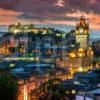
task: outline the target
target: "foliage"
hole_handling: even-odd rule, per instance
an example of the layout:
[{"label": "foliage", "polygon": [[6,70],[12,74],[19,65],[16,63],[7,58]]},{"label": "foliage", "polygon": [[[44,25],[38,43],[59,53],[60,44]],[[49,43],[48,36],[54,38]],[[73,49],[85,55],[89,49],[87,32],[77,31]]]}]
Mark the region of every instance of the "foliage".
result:
[{"label": "foliage", "polygon": [[1,75],[0,73],[0,100],[2,99],[3,100],[17,100],[18,89],[18,85],[16,79],[10,74],[6,73],[2,73]]}]

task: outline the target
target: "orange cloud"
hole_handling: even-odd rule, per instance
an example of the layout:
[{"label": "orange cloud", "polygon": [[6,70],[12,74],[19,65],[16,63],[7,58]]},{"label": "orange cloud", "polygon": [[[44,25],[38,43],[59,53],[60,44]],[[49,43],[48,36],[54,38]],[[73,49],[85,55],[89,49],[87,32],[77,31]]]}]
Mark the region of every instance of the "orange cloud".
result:
[{"label": "orange cloud", "polygon": [[68,13],[67,12],[66,16],[71,17],[78,17],[78,18],[83,14],[89,23],[90,24],[90,28],[96,29],[100,29],[100,14],[96,14],[93,12],[86,13],[84,12],[76,11],[78,12]]},{"label": "orange cloud", "polygon": [[58,0],[54,5],[62,7],[64,7],[65,1],[63,0]]},{"label": "orange cloud", "polygon": [[[42,24],[40,23],[45,24],[60,24],[71,25],[75,26],[77,22],[78,21],[73,20],[75,19],[69,20],[65,19],[63,20],[59,20],[45,19],[40,20],[36,19],[28,19],[20,18],[18,17],[24,13],[15,11],[11,10],[8,10],[0,9],[0,25],[4,25],[15,24],[19,22],[21,22],[23,24],[30,24],[28,23],[39,24],[39,23]],[[65,17],[81,18],[79,17],[83,14],[86,18],[87,20],[90,24],[90,28],[96,29],[100,29],[100,14],[96,14],[92,12],[88,13],[78,11],[76,12],[67,13],[66,12]],[[64,0],[60,0],[62,1]],[[60,14],[59,16],[61,16]]]},{"label": "orange cloud", "polygon": [[8,10],[0,9],[0,25],[4,24],[9,25],[11,22],[11,24],[19,20],[17,17],[22,14],[21,12],[17,12],[12,10]]}]

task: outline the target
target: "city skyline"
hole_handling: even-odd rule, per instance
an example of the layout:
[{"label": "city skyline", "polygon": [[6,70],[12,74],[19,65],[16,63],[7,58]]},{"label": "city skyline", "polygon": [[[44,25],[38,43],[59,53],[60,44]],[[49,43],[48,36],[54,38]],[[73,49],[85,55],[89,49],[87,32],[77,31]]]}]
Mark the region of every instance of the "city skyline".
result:
[{"label": "city skyline", "polygon": [[100,25],[100,0],[0,0],[0,97],[4,100],[95,100],[100,100],[100,86],[99,88],[100,82]]},{"label": "city skyline", "polygon": [[93,29],[100,30],[100,18],[99,20],[100,14],[100,0],[26,0],[0,0],[0,25],[4,25],[15,24],[18,22],[20,22],[24,24],[30,24],[28,23],[37,24],[63,24],[71,26],[75,26],[75,23],[77,23],[79,19],[80,16],[83,15],[85,16],[87,20],[90,24],[90,28]]}]

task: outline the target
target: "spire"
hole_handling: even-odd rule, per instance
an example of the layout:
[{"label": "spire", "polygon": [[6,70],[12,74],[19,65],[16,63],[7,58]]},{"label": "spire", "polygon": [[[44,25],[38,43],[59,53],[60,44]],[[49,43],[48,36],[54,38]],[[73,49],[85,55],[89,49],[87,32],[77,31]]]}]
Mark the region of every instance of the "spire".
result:
[{"label": "spire", "polygon": [[86,23],[85,20],[85,18],[83,14],[82,15],[80,18],[80,24],[83,25]]}]

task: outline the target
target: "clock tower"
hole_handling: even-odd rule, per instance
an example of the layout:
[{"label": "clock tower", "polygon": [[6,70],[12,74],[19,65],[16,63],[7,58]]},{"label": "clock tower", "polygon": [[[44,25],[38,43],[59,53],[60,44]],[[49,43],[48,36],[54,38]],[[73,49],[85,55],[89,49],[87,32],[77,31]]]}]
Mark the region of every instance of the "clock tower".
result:
[{"label": "clock tower", "polygon": [[80,22],[76,24],[75,35],[76,39],[76,43],[79,43],[80,47],[81,48],[82,48],[86,49],[88,46],[88,44],[89,40],[88,42],[89,38],[89,25],[90,24],[86,23],[84,16],[81,16],[80,21]]}]

